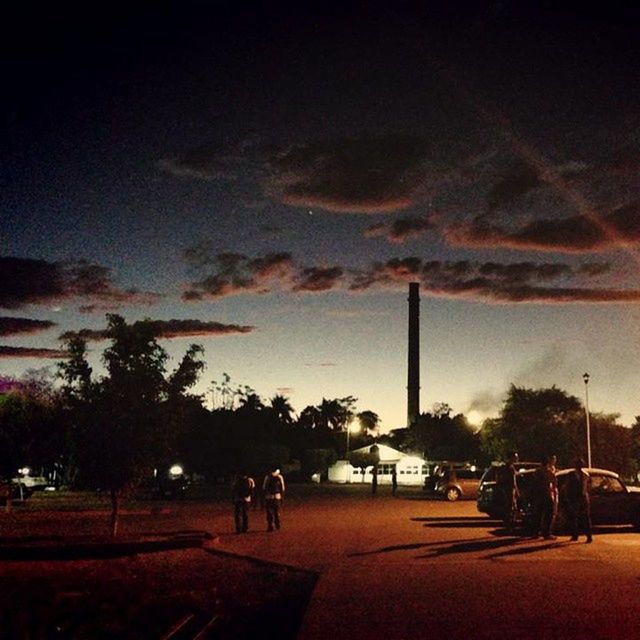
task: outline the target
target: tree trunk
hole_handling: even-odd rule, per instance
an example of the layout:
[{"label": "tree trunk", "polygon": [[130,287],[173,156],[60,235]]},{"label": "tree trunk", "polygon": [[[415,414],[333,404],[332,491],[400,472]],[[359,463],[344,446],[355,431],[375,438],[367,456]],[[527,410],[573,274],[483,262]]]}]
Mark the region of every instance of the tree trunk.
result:
[{"label": "tree trunk", "polygon": [[121,498],[120,493],[114,489],[111,489],[110,492],[112,509],[111,513],[110,524],[111,537],[114,538],[117,536],[118,531],[120,502]]}]

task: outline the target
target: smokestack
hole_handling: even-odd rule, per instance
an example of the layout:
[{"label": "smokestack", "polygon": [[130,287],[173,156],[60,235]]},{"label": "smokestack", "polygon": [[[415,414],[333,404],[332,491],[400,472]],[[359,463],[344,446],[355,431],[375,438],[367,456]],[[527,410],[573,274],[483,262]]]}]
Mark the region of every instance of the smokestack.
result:
[{"label": "smokestack", "polygon": [[419,293],[419,283],[413,281],[409,286],[408,347],[408,374],[407,397],[407,426],[409,427],[416,422],[419,415],[419,394],[420,390],[419,369],[419,308],[420,304]]}]

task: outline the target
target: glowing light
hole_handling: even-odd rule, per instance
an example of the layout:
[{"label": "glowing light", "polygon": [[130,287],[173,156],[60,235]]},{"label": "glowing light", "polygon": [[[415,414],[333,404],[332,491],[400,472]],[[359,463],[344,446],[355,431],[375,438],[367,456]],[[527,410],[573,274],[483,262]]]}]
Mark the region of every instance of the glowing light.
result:
[{"label": "glowing light", "polygon": [[176,464],[172,466],[171,466],[169,470],[169,474],[172,476],[178,476],[183,474],[183,467],[180,465]]},{"label": "glowing light", "polygon": [[28,476],[30,474],[31,470],[29,467],[25,467],[18,469],[18,473],[24,476]]},{"label": "glowing light", "polygon": [[476,410],[470,410],[466,415],[467,421],[473,426],[479,427],[483,421],[483,417],[481,413]]}]

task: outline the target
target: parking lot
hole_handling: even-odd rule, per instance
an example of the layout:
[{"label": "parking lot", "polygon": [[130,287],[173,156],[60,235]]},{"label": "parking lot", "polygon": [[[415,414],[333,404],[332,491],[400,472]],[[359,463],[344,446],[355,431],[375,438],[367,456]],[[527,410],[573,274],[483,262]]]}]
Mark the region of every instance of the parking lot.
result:
[{"label": "parking lot", "polygon": [[[123,514],[122,530],[124,534],[142,530],[204,529],[220,536],[214,552],[233,557],[252,558],[315,572],[319,576],[303,618],[298,638],[302,640],[326,638],[408,639],[413,638],[637,638],[640,613],[640,534],[629,527],[596,528],[594,544],[571,543],[566,535],[550,542],[507,534],[500,524],[477,512],[474,501],[426,500],[419,489],[400,489],[395,498],[388,487],[379,487],[377,496],[371,496],[368,486],[290,486],[284,505],[282,530],[268,534],[263,510],[252,510],[249,534],[234,534],[231,506],[227,498],[173,502],[166,508]],[[39,511],[16,513],[14,522],[28,525],[22,533],[41,534],[46,530],[60,532],[106,525],[107,514]]]},{"label": "parking lot", "polygon": [[185,505],[183,515],[195,526],[209,525],[221,534],[221,549],[319,571],[320,575],[299,635],[303,639],[366,637],[370,639],[449,638],[632,638],[638,635],[640,608],[640,534],[629,527],[596,528],[594,544],[575,543],[562,536],[553,542],[508,535],[500,524],[477,512],[473,501],[451,503],[425,499],[416,491],[401,491],[395,499],[383,487],[374,498],[365,488],[335,487],[329,490],[290,492],[284,509],[283,530],[266,534],[261,511],[253,512],[251,534],[235,536],[229,512],[202,514]]}]

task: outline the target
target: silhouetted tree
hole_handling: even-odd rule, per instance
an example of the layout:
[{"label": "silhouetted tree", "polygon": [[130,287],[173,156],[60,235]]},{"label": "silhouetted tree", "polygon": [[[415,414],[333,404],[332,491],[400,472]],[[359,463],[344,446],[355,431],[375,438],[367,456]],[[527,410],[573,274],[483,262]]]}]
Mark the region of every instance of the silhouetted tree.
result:
[{"label": "silhouetted tree", "polygon": [[462,414],[451,415],[452,411],[451,407],[445,403],[436,403],[431,412],[421,414],[415,424],[408,429],[407,437],[409,449],[421,451],[426,459],[435,460],[477,460],[479,453],[479,439],[474,430]]},{"label": "silhouetted tree", "polygon": [[280,422],[284,425],[291,425],[294,420],[294,410],[288,398],[280,394],[275,394],[270,401],[270,407],[277,417]]},{"label": "silhouetted tree", "polygon": [[364,434],[377,435],[379,429],[380,419],[377,413],[366,409],[365,411],[359,412],[356,416],[360,424],[361,429]]},{"label": "silhouetted tree", "polygon": [[102,357],[107,374],[94,382],[86,357],[86,345],[79,338],[72,338],[67,345],[70,357],[59,365],[73,425],[73,437],[78,466],[86,482],[109,491],[112,505],[111,534],[117,535],[119,507],[123,492],[151,474],[151,470],[164,461],[176,437],[176,424],[182,421],[175,415],[184,409],[183,401],[186,389],[194,384],[204,365],[200,358],[203,349],[195,344],[190,347],[176,370],[167,379],[166,372],[167,352],[157,343],[154,324],[146,320],[127,325],[122,317],[111,313],[108,318],[108,334],[111,344],[105,350]]},{"label": "silhouetted tree", "polygon": [[[557,455],[559,464],[564,467],[570,465],[578,454],[586,460],[586,430],[584,409],[579,399],[555,387],[533,390],[512,385],[498,418],[485,421],[481,430],[482,447],[493,459],[504,459],[510,450],[518,450],[521,459],[538,460],[550,453]],[[617,424],[618,414],[590,413],[591,433],[592,464],[619,472],[625,475],[632,473],[631,451],[632,445],[632,430]]]},{"label": "silhouetted tree", "polygon": [[64,445],[64,434],[60,411],[59,393],[55,389],[51,381],[43,371],[30,371],[21,380],[14,380],[12,385],[6,384],[2,385],[5,391],[0,393],[0,478],[4,478],[7,484],[7,500],[5,506],[7,512],[11,511],[12,501],[12,479],[18,475],[18,468],[25,466],[36,467],[51,466],[62,456]]}]

